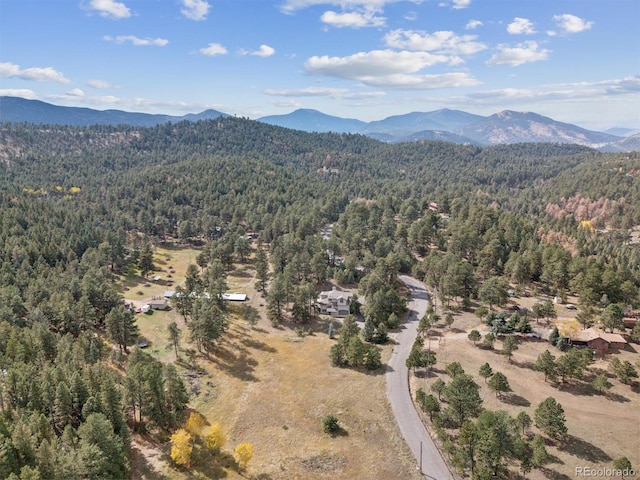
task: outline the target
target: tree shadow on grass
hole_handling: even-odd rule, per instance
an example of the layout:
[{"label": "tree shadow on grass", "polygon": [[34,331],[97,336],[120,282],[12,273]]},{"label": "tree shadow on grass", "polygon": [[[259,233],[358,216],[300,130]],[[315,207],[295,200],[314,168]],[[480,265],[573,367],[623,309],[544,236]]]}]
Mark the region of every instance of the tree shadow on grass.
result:
[{"label": "tree shadow on grass", "polygon": [[276,353],[278,350],[262,341],[248,338],[241,339],[241,341],[246,347],[264,351],[270,353]]},{"label": "tree shadow on grass", "polygon": [[255,274],[255,271],[246,267],[247,266],[241,266],[230,272],[229,272],[228,276],[231,276],[241,278],[253,278]]},{"label": "tree shadow on grass", "polygon": [[166,480],[168,477],[154,468],[144,455],[141,450],[134,445],[132,445],[130,458],[131,458],[133,470],[137,478],[142,478],[162,480]]},{"label": "tree shadow on grass", "polygon": [[499,398],[505,403],[514,406],[529,407],[532,403],[525,398],[517,394],[511,392],[512,393],[508,393],[504,394]]},{"label": "tree shadow on grass", "polygon": [[340,437],[348,437],[349,435],[348,431],[341,426],[338,426],[336,430],[329,435],[333,438]]},{"label": "tree shadow on grass", "polygon": [[570,477],[564,474],[558,472],[552,469],[545,467],[541,467],[540,470],[544,475],[545,478],[551,480],[570,480]]},{"label": "tree shadow on grass", "polygon": [[580,383],[559,383],[557,389],[561,391],[569,393],[573,395],[586,396],[593,396],[597,393],[594,389],[591,384],[586,383],[578,381]]},{"label": "tree shadow on grass", "polygon": [[596,463],[603,463],[610,462],[612,459],[607,453],[598,447],[582,439],[572,435],[568,435],[561,445],[558,446],[559,450],[566,452],[581,459]]},{"label": "tree shadow on grass", "polygon": [[534,362],[528,361],[520,361],[513,359],[512,364],[520,368],[523,368],[531,370],[536,371],[535,364]]},{"label": "tree shadow on grass", "polygon": [[614,392],[610,392],[610,391],[603,394],[608,400],[624,403],[630,402],[631,400],[623,395]]},{"label": "tree shadow on grass", "polygon": [[[232,454],[225,451],[220,451],[214,452],[205,448],[201,445],[194,447],[191,459],[191,465],[188,470],[190,472],[197,473],[203,477],[201,478],[220,479],[228,477],[227,470],[237,470],[237,464]],[[191,475],[189,478],[193,478]]]},{"label": "tree shadow on grass", "polygon": [[259,380],[254,376],[255,367],[258,363],[255,359],[251,357],[244,352],[237,352],[237,348],[229,349],[219,345],[216,349],[215,355],[210,356],[209,360],[219,368],[225,371],[229,374],[244,381],[250,381],[254,382]]}]

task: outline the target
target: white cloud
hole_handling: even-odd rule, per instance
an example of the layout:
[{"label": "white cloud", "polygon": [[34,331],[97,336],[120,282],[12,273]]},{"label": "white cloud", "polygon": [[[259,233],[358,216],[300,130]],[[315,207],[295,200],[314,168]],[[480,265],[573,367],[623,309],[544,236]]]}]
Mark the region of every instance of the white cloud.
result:
[{"label": "white cloud", "polygon": [[439,31],[432,34],[423,31],[398,29],[390,32],[385,35],[384,40],[388,46],[401,49],[407,49],[417,51],[433,51],[446,54],[455,55],[470,55],[481,51],[487,48],[484,44],[474,41],[477,37],[473,35],[467,35],[459,36],[450,31]]},{"label": "white cloud", "polygon": [[511,34],[532,34],[536,32],[534,28],[533,23],[528,19],[519,17],[515,17],[513,22],[507,26],[507,32]]},{"label": "white cloud", "polygon": [[483,22],[478,20],[471,20],[465,25],[465,29],[470,30],[476,29],[478,27],[483,26]]},{"label": "white cloud", "polygon": [[338,77],[348,79],[359,79],[367,77],[404,73],[414,73],[426,67],[449,62],[449,56],[431,54],[426,52],[418,52],[383,50],[377,50],[368,52],[361,52],[345,57],[314,56],[309,58],[305,63],[306,70],[311,73]]},{"label": "white cloud", "polygon": [[115,88],[112,84],[106,81],[97,79],[92,79],[87,82],[87,84],[89,87],[98,89]]},{"label": "white cloud", "polygon": [[502,44],[498,46],[498,53],[494,54],[486,63],[488,65],[500,65],[519,66],[528,63],[539,61],[546,60],[550,51],[546,49],[540,49],[536,41],[530,41],[511,47]]},{"label": "white cloud", "polygon": [[210,9],[211,5],[207,1],[203,0],[182,0],[183,7],[180,12],[187,18],[192,20],[199,21],[205,20]]},{"label": "white cloud", "polygon": [[421,90],[466,87],[482,84],[467,73],[459,72],[453,73],[438,74],[432,75],[427,74],[421,75],[395,74],[377,77],[366,77],[359,79],[364,83],[371,86],[388,88],[392,89]]},{"label": "white cloud", "polygon": [[19,97],[29,99],[37,99],[38,97],[36,93],[32,90],[28,89],[0,89],[0,96],[6,96]]},{"label": "white cloud", "polygon": [[268,102],[268,103],[277,107],[288,108],[294,108],[296,109],[301,107],[301,105],[298,101],[291,99],[287,99],[289,100],[284,100],[272,101]]},{"label": "white cloud", "polygon": [[453,0],[453,4],[454,4],[453,8],[456,9],[462,9],[466,8],[471,4],[471,0]]},{"label": "white cloud", "polygon": [[[388,4],[403,2],[410,2],[416,4],[422,3],[423,0],[285,0],[281,7],[281,11],[288,13],[292,13],[299,10],[318,5],[334,5],[339,6],[344,9],[371,9],[381,9]],[[468,2],[471,0],[457,0],[464,2]]]},{"label": "white cloud", "polygon": [[425,68],[451,61],[450,57],[442,55],[436,55],[425,52],[380,50],[368,52],[362,52],[346,57],[315,56],[308,59],[304,67],[309,73],[359,81],[366,85],[379,87],[415,89],[425,89],[477,85],[479,82],[465,73],[451,73],[436,75],[417,75],[416,73]]},{"label": "white cloud", "polygon": [[204,55],[211,56],[223,55],[228,53],[225,47],[218,43],[211,43],[206,47],[199,49],[199,53]]},{"label": "white cloud", "polygon": [[385,93],[380,91],[370,92],[354,92],[348,89],[344,88],[314,87],[304,87],[306,88],[292,89],[267,89],[262,92],[269,96],[292,97],[326,97],[344,99],[353,99],[376,98],[385,96]]},{"label": "white cloud", "polygon": [[560,29],[561,29],[566,33],[578,33],[589,29],[593,26],[594,22],[592,21],[586,21],[576,16],[569,14],[563,14],[561,15],[556,15],[552,18],[556,23]]},{"label": "white cloud", "polygon": [[0,63],[0,77],[17,78],[24,80],[45,82],[48,81],[66,84],[70,83],[69,79],[65,78],[63,74],[50,67],[33,67],[25,69],[21,69],[19,65],[8,63]]},{"label": "white cloud", "polygon": [[132,35],[122,35],[114,37],[107,35],[102,38],[106,41],[112,42],[118,44],[122,44],[128,42],[132,43],[135,46],[165,46],[170,42],[166,39],[158,38],[142,38]]},{"label": "white cloud", "polygon": [[257,51],[252,51],[240,50],[240,55],[248,55],[262,57],[264,58],[269,57],[275,54],[275,49],[267,45],[262,44]]},{"label": "white cloud", "polygon": [[67,94],[68,96],[81,98],[85,96],[85,92],[82,90],[78,88],[75,88],[67,92]]},{"label": "white cloud", "polygon": [[89,0],[88,9],[97,11],[99,15],[107,18],[120,19],[129,18],[131,15],[131,11],[124,3],[111,0]]},{"label": "white cloud", "polygon": [[348,89],[340,88],[314,87],[304,87],[306,88],[292,89],[268,89],[264,90],[264,93],[271,96],[294,97],[318,97],[329,96],[331,97],[340,96],[348,92]]},{"label": "white cloud", "polygon": [[620,79],[614,79],[597,82],[584,82],[557,84],[540,85],[536,87],[527,89],[518,89],[512,88],[491,90],[469,94],[464,98],[473,100],[478,104],[482,103],[491,104],[495,101],[499,105],[506,103],[525,102],[595,100],[599,101],[621,95],[637,95],[640,91],[640,76],[633,76]]},{"label": "white cloud", "polygon": [[404,15],[404,19],[409,21],[413,21],[417,20],[418,16],[418,15],[416,12],[412,11],[410,12],[409,12]]},{"label": "white cloud", "polygon": [[380,12],[376,9],[368,9],[358,12],[358,11],[339,13],[332,11],[326,11],[321,17],[321,21],[334,27],[341,28],[346,27],[351,28],[374,27],[380,27],[384,26],[386,22],[386,18],[381,16],[376,15]]}]

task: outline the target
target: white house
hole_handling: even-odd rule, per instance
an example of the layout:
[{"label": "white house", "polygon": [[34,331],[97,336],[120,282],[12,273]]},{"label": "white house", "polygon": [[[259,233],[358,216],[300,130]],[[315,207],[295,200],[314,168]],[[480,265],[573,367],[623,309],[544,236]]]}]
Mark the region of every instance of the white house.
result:
[{"label": "white house", "polygon": [[333,286],[332,290],[320,292],[319,296],[316,301],[316,304],[321,314],[326,314],[335,317],[346,317],[350,312],[350,305],[353,298],[351,294],[347,292],[339,291]]}]

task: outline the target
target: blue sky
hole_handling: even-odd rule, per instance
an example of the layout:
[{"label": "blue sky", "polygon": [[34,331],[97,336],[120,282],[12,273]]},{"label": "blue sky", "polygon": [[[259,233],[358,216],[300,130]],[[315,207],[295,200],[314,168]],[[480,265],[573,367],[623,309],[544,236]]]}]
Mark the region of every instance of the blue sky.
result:
[{"label": "blue sky", "polygon": [[0,94],[33,98],[60,105],[182,115],[210,108],[249,118],[288,113],[298,108],[313,108],[331,115],[371,121],[405,113],[450,108],[487,116],[502,110],[532,111],[594,130],[615,127],[640,128],[640,1],[636,0],[219,0],[0,0]]}]

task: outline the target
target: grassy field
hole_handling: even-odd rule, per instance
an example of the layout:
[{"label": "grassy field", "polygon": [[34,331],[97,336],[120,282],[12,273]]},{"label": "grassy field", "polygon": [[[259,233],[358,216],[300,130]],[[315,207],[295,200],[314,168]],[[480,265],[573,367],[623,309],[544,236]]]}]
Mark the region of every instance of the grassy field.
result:
[{"label": "grassy field", "polygon": [[[198,357],[196,370],[189,368],[185,350],[192,348],[185,339],[178,364],[191,396],[190,407],[204,415],[209,424],[219,423],[227,433],[227,445],[218,456],[203,455],[186,471],[171,466],[168,443],[136,435],[133,439],[133,479],[242,478],[281,479],[417,479],[415,463],[400,434],[387,402],[382,371],[374,374],[331,367],[328,352],[333,340],[328,339],[326,322],[313,325],[315,333],[301,337],[291,327],[273,328],[264,316],[264,300],[253,289],[255,272],[247,266],[240,266],[228,276],[229,291],[249,294],[247,304],[259,310],[262,316],[254,328],[240,317],[240,308],[232,304],[230,327],[209,359]],[[173,349],[167,346],[166,326],[175,320],[187,338],[187,328],[176,311],[155,312],[137,315],[140,332],[150,343],[148,351],[163,361],[175,361]],[[236,444],[246,442],[254,444],[254,456],[245,472],[237,473],[231,457]],[[190,258],[193,263],[197,251],[171,251],[171,264],[176,272],[174,279],[183,279]],[[328,414],[336,414],[344,430],[343,434],[332,438],[322,432],[322,417]],[[383,352],[383,361],[391,354],[390,344]],[[168,253],[159,249],[160,256]]]},{"label": "grassy field", "polygon": [[[533,366],[539,354],[548,348],[557,358],[563,354],[546,341],[529,339],[521,341],[511,363],[500,353],[501,341],[496,342],[494,351],[480,349],[467,339],[467,332],[474,328],[479,329],[484,336],[487,330],[474,315],[465,313],[457,316],[451,330],[444,332],[443,340],[432,340],[431,347],[437,352],[438,364],[428,380],[424,378],[412,378],[412,390],[422,387],[428,393],[430,384],[439,377],[448,383],[449,377],[443,372],[447,362],[459,361],[468,374],[473,375],[480,386],[484,409],[505,410],[515,417],[521,411],[525,411],[533,418],[537,405],[548,397],[553,397],[564,407],[569,436],[566,442],[561,444],[549,443],[547,448],[556,460],[543,471],[532,471],[526,478],[543,480],[549,478],[564,479],[575,478],[575,467],[611,467],[613,460],[621,456],[627,456],[636,470],[640,465],[640,396],[637,389],[623,384],[611,376],[607,369],[611,355],[604,359],[598,359],[591,367],[589,377],[601,373],[607,373],[613,386],[608,395],[597,394],[588,383],[575,381],[562,385],[545,383],[543,374],[534,370]],[[507,376],[512,392],[499,399],[488,388],[478,373],[479,367],[486,362],[490,364],[494,372],[499,371]],[[618,358],[634,363],[638,357],[638,345],[631,345],[628,350],[615,354]],[[571,312],[560,306],[558,323],[571,322]],[[533,300],[524,298],[525,303]]]},{"label": "grassy field", "polygon": [[[191,263],[196,264],[195,260],[200,250],[192,248],[180,248],[168,246],[156,247],[154,254],[154,263],[156,270],[149,273],[146,277],[142,277],[137,269],[133,267],[118,279],[122,293],[126,299],[132,301],[137,305],[141,305],[154,298],[162,298],[165,291],[174,289],[176,285],[180,285],[184,283],[187,266]],[[161,279],[157,281],[152,279],[157,276]]]}]

